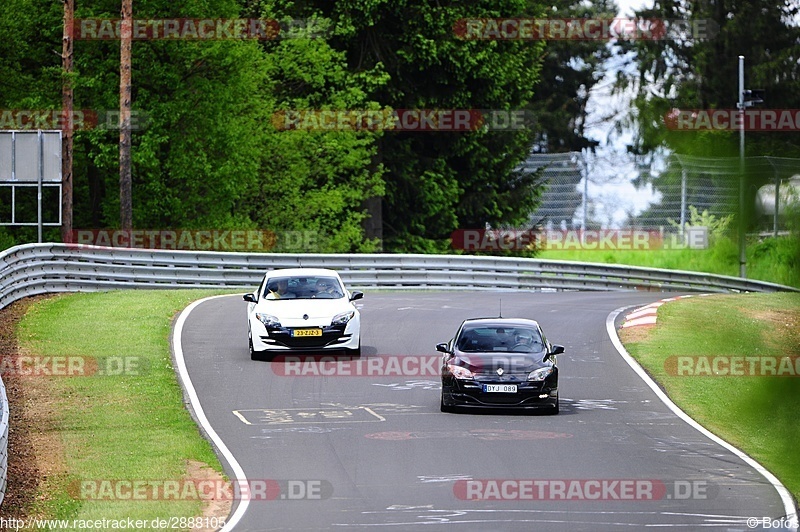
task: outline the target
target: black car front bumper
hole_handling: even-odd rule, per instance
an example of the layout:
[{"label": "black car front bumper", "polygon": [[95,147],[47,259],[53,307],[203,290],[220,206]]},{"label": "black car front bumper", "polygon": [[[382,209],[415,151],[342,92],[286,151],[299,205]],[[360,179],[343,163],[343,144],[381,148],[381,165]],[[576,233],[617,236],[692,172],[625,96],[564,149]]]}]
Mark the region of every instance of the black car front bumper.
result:
[{"label": "black car front bumper", "polygon": [[[445,377],[442,381],[442,402],[444,406],[455,407],[488,408],[541,409],[552,409],[558,406],[558,380],[556,374],[548,376],[544,381],[537,382],[522,380],[483,378],[479,377],[473,380],[462,380],[451,377]],[[489,392],[483,391],[483,384],[517,384],[517,393]]]}]

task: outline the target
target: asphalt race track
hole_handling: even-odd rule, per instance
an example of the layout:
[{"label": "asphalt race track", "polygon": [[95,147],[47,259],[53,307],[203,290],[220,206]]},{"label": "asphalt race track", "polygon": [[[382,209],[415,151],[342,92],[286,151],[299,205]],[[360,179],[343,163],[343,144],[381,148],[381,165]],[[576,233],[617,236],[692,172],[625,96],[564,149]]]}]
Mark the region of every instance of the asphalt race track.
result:
[{"label": "asphalt race track", "polygon": [[[643,305],[669,296],[661,293],[516,293],[392,292],[368,292],[361,302],[363,360],[359,369],[351,362],[320,364],[251,361],[247,352],[245,306],[240,296],[220,297],[200,303],[185,318],[179,338],[189,377],[207,420],[255,488],[250,503],[236,502],[243,509],[234,530],[353,530],[383,527],[387,530],[588,530],[749,530],[747,519],[785,516],[784,504],[775,488],[756,470],[676,416],[637,375],[614,348],[606,330],[606,318],[617,308]],[[561,411],[560,415],[446,414],[439,412],[440,379],[430,369],[436,343],[449,340],[463,318],[497,316],[501,298],[503,317],[528,317],[539,320],[550,342],[564,345],[567,353],[559,355]],[[229,477],[237,479],[236,468],[222,459]]]}]

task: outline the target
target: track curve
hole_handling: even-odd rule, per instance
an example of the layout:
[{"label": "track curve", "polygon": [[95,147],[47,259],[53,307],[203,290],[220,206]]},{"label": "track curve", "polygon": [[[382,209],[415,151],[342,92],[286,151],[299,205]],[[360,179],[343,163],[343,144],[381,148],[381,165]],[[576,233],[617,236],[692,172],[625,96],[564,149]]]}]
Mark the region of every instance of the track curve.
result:
[{"label": "track curve", "polygon": [[[784,506],[777,492],[754,468],[683,421],[663,403],[618,354],[606,331],[606,317],[620,306],[647,304],[665,296],[657,293],[479,293],[383,292],[367,294],[362,304],[363,368],[374,362],[369,376],[353,376],[353,365],[334,366],[333,374],[314,374],[320,366],[250,361],[247,350],[245,307],[239,295],[206,300],[184,313],[175,337],[185,362],[185,381],[190,382],[205,420],[241,469],[226,465],[228,475],[237,480],[242,470],[253,486],[267,487],[263,494],[234,510],[235,530],[338,530],[385,526],[393,530],[453,527],[463,530],[635,530],[640,528],[752,530],[746,519],[784,516]],[[565,345],[567,353],[559,356],[561,415],[555,416],[443,414],[439,412],[439,380],[428,371],[435,344],[449,339],[464,318],[497,315],[501,299],[503,315],[537,318],[551,342]]]}]

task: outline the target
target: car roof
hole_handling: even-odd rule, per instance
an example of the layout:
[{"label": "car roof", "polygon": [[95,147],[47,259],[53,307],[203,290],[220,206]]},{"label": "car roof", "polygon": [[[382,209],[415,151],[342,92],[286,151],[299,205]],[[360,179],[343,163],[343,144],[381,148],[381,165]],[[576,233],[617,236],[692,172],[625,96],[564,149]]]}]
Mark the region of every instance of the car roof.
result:
[{"label": "car roof", "polygon": [[267,272],[266,277],[270,278],[283,277],[315,277],[320,276],[339,277],[338,273],[334,270],[322,268],[287,268],[283,269],[278,269]]},{"label": "car roof", "polygon": [[493,318],[471,318],[463,321],[461,328],[463,329],[468,326],[470,328],[490,326],[515,327],[527,327],[538,328],[539,326],[538,322],[534,320],[523,318],[506,318],[497,317]]}]

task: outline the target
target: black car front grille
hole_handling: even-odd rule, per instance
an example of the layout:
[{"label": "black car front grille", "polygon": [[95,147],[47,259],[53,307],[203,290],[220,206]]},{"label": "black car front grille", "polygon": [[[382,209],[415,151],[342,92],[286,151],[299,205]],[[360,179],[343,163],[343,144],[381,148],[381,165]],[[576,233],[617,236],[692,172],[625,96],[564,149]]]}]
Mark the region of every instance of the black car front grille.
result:
[{"label": "black car front grille", "polygon": [[[549,393],[557,387],[557,380],[551,378],[544,381],[528,381],[517,375],[508,375],[498,376],[482,375],[473,380],[461,380],[449,379],[443,383],[447,391],[458,404],[481,406],[495,406],[499,407],[512,406],[538,406],[551,400]],[[484,392],[482,384],[517,384],[517,393],[491,392]],[[542,394],[547,394],[549,398],[539,398]]]}]

